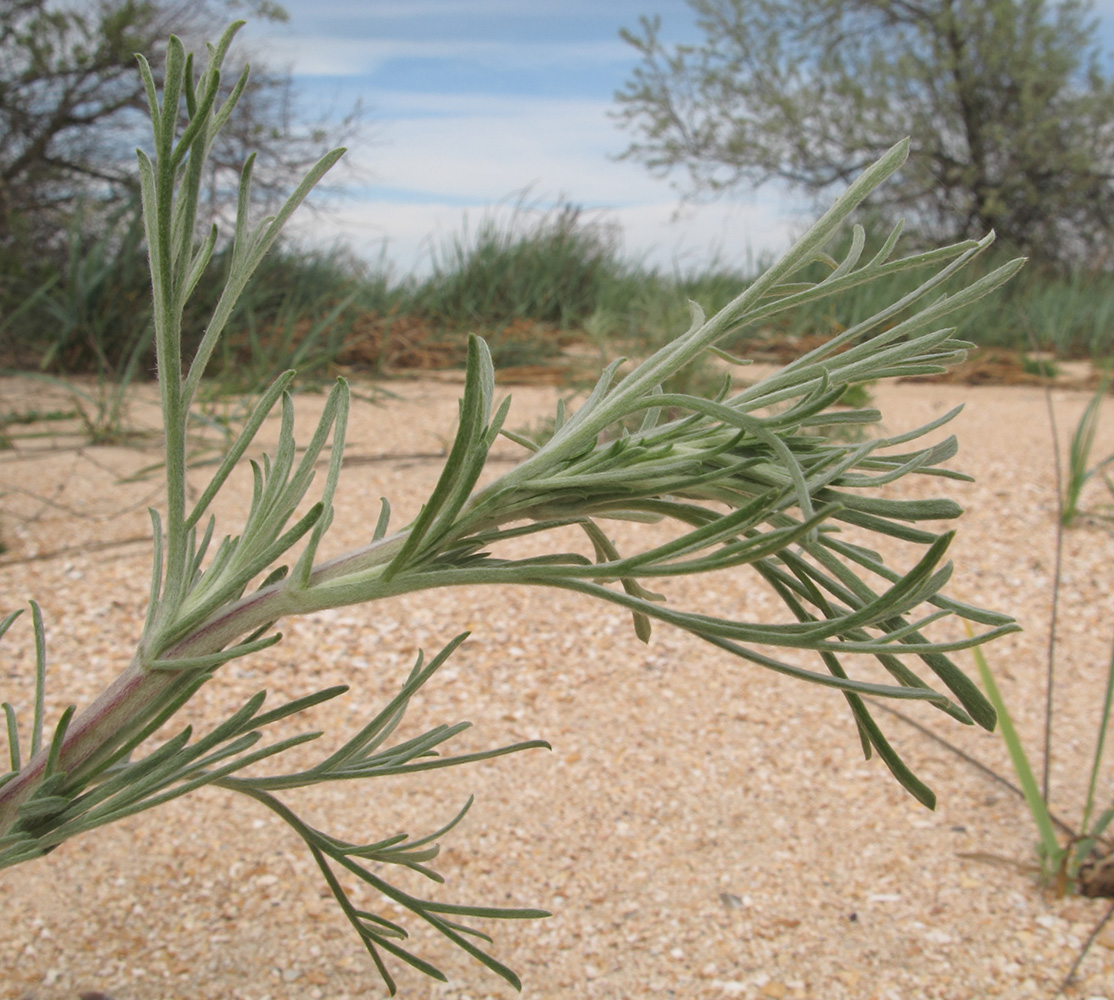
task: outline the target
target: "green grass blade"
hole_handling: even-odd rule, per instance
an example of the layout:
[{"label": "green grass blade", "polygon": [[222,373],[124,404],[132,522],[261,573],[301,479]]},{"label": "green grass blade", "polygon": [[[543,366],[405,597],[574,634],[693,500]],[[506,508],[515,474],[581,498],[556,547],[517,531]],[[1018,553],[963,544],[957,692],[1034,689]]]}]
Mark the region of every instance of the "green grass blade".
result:
[{"label": "green grass blade", "polygon": [[981,650],[976,647],[973,651],[975,661],[988,696],[996,711],[1003,736],[1026,801],[1039,832],[1043,856],[1048,869],[1056,870],[1065,851],[1059,844],[1047,804],[1042,796],[1025,752],[1000,692]]},{"label": "green grass blade", "polygon": [[1087,796],[1080,828],[1080,836],[1085,837],[1088,832],[1088,825],[1093,806],[1098,774],[1101,764],[1106,734],[1110,718],[1112,702],[1114,698],[1114,648],[1112,648],[1111,660],[1109,666],[1101,719],[1098,732],[1094,758],[1092,766]]},{"label": "green grass blade", "polygon": [[33,717],[31,755],[34,756],[39,750],[43,741],[45,698],[45,679],[46,657],[45,634],[41,610],[38,604],[32,600],[31,604],[34,627],[36,675],[34,713]]},{"label": "green grass blade", "polygon": [[17,721],[14,708],[10,703],[4,702],[1,706],[5,714],[9,749],[10,768],[13,774],[21,770],[21,759]]}]

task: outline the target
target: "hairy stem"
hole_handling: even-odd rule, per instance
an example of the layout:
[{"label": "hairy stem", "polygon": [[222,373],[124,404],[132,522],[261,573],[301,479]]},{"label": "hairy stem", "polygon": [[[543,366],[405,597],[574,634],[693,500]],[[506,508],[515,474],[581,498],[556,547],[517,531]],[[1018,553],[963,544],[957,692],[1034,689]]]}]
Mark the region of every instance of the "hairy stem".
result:
[{"label": "hairy stem", "polygon": [[[284,582],[261,589],[227,606],[159,656],[162,661],[195,657],[222,651],[239,638],[291,614],[306,614],[337,605],[335,587],[325,596],[317,585],[388,563],[409,533],[402,531],[322,564],[311,576],[309,587],[295,590]],[[150,668],[150,658],[137,655],[123,672],[91,704],[73,719],[64,736],[57,757],[57,769],[75,780],[90,761],[119,744],[120,733],[135,730],[137,721],[149,718],[165,703],[169,692],[181,682],[182,671]],[[18,775],[0,788],[0,837],[7,833],[18,818],[18,809],[44,780],[50,747],[48,743],[29,759]],[[396,584],[384,590],[383,597],[407,588]],[[350,604],[367,598],[354,597]]]}]

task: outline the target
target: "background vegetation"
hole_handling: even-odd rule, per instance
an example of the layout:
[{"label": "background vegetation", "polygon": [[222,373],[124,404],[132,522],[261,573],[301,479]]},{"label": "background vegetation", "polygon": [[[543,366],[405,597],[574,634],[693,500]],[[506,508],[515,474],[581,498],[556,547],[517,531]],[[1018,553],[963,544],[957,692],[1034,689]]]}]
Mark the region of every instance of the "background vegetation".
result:
[{"label": "background vegetation", "polygon": [[[1090,125],[1114,119],[1114,85],[1102,74],[1083,3],[1018,0],[886,4],[868,0],[813,0],[802,6],[740,0],[689,0],[707,40],[703,46],[667,52],[649,20],[640,34],[624,33],[644,59],[617,100],[617,120],[634,135],[628,154],[663,175],[686,169],[694,194],[780,176],[818,193],[853,174],[904,132],[915,137],[910,163],[885,189],[896,202],[872,205],[864,221],[878,247],[895,213],[910,217],[914,241],[935,241],[943,219],[961,227],[950,236],[979,235],[996,226],[1002,249],[984,267],[1035,248],[1042,251],[1003,296],[965,312],[960,335],[982,346],[1028,353],[1034,344],[1060,358],[1106,358],[1114,331],[1114,272],[1101,248],[1110,245],[1108,151],[1093,145],[1114,132]],[[382,375],[402,370],[460,367],[470,331],[489,340],[497,367],[557,380],[589,375],[603,353],[643,354],[688,327],[688,298],[716,311],[759,274],[766,261],[722,261],[697,272],[658,272],[622,256],[614,228],[571,204],[543,212],[523,205],[509,221],[484,220],[440,246],[425,277],[402,276],[338,250],[276,246],[241,302],[211,371],[219,391],[251,392],[286,367],[324,376],[339,367]],[[114,384],[153,376],[149,277],[130,159],[145,100],[132,52],[160,52],[171,29],[190,41],[213,35],[218,5],[167,0],[104,0],[72,8],[39,0],[18,0],[0,10],[0,369],[89,376]],[[255,189],[264,206],[326,148],[340,143],[359,123],[358,109],[327,128],[298,117],[288,78],[257,67],[203,187],[202,218],[218,218],[230,209],[229,168],[258,148]],[[775,326],[739,330],[729,348],[748,356],[785,358],[840,329],[827,306],[813,306],[780,318]],[[217,249],[185,318],[184,351],[189,358],[227,273],[230,252]],[[841,323],[852,323],[921,280],[913,273],[850,293],[838,306]],[[806,62],[817,78],[782,80],[780,57],[804,45],[840,52],[840,59]],[[793,143],[773,125],[792,119],[800,136],[840,123],[839,142]],[[251,15],[282,19],[285,12],[269,0],[249,0]],[[824,153],[824,163],[795,163],[793,148]],[[858,44],[833,48],[824,41],[853,28]],[[677,102],[689,92],[701,95],[704,117]],[[895,72],[911,83],[891,101]],[[913,84],[928,79],[951,81],[937,90]],[[755,94],[772,99],[764,118]],[[731,159],[742,149],[763,162]],[[1049,130],[1070,130],[1071,141],[1057,139]],[[739,117],[744,97],[755,116]],[[853,116],[830,104],[849,101]],[[967,135],[966,150],[948,139]]]},{"label": "background vegetation", "polygon": [[[396,277],[385,267],[377,268],[342,252],[282,246],[267,258],[237,309],[225,345],[210,371],[230,391],[250,391],[287,366],[324,375],[340,366],[379,375],[414,369],[459,367],[469,332],[480,332],[490,341],[498,368],[549,365],[558,376],[573,362],[587,370],[605,342],[640,354],[685,330],[688,322],[687,299],[697,300],[708,312],[719,308],[753,279],[753,272],[725,264],[690,273],[651,271],[620,256],[611,230],[568,206],[550,213],[523,213],[504,227],[488,219],[471,235],[463,232],[441,249],[427,278]],[[134,207],[119,212],[101,234],[89,238],[77,224],[67,233],[68,250],[59,260],[41,259],[31,275],[6,274],[0,298],[0,354],[4,367],[53,373],[151,376],[153,369],[146,256]],[[1028,352],[1034,343],[1061,359],[1109,357],[1114,333],[1114,272],[1080,265],[1064,268],[1033,264],[991,304],[978,304],[961,317],[960,335],[982,346]],[[913,272],[847,294],[835,321],[830,306],[803,308],[768,326],[739,330],[730,347],[749,356],[787,356],[875,311],[881,298],[891,301],[920,280]],[[184,340],[187,356],[201,337],[203,319],[224,281],[229,264],[227,251],[214,255],[185,324]],[[1006,257],[1006,248],[982,266],[989,269]],[[812,265],[819,279],[827,264]]]},{"label": "background vegetation", "polygon": [[911,159],[899,175],[872,199],[876,210],[889,219],[906,218],[931,245],[979,236],[991,229],[1027,254],[1046,261],[1074,262],[1090,254],[1109,253],[1114,215],[1114,190],[1109,167],[1114,151],[1114,80],[1107,73],[1088,2],[1067,0],[688,0],[702,41],[670,47],[661,42],[659,20],[644,17],[639,32],[622,32],[641,58],[617,100],[616,120],[634,137],[625,155],[660,176],[671,177],[687,196],[759,186],[774,178],[821,201],[857,174],[900,135],[911,136]]}]

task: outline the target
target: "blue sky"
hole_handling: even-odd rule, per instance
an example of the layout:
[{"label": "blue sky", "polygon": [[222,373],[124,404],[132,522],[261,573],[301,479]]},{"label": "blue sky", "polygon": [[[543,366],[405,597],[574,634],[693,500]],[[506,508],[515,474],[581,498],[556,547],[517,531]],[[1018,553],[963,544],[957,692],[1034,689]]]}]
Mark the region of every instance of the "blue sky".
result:
[{"label": "blue sky", "polygon": [[[636,52],[619,38],[620,27],[636,28],[641,14],[660,14],[666,40],[696,40],[693,14],[683,0],[283,0],[291,20],[285,25],[250,23],[244,37],[272,66],[290,69],[309,109],[346,109],[358,98],[367,110],[367,133],[348,153],[355,179],[337,211],[301,216],[301,233],[318,240],[342,239],[365,257],[387,256],[399,276],[428,269],[431,250],[467,224],[474,227],[487,212],[507,214],[518,199],[544,207],[568,200],[620,228],[624,253],[661,268],[699,268],[713,258],[745,267],[749,255],[781,250],[811,217],[807,207],[772,187],[697,206],[681,206],[676,190],[635,163],[615,161],[628,137],[608,116],[614,96],[638,61]],[[1095,5],[1105,37],[1114,23],[1114,0]]]}]

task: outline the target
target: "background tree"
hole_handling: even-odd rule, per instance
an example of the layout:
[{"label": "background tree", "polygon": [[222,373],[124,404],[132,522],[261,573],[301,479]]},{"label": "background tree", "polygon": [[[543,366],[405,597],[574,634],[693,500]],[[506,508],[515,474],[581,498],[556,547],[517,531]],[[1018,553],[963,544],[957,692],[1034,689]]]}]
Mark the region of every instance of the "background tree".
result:
[{"label": "background tree", "polygon": [[[268,0],[0,0],[0,360],[10,366],[119,372],[133,350],[146,351],[148,290],[134,166],[136,146],[146,142],[147,97],[134,53],[148,53],[152,67],[163,66],[168,35],[174,34],[195,51],[221,33],[230,12],[275,21],[287,18],[282,8]],[[326,151],[348,141],[360,121],[359,108],[333,121],[312,121],[299,111],[289,74],[274,71],[253,56],[251,73],[234,115],[209,151],[202,218],[234,213],[241,165],[254,152],[253,196],[262,208],[271,208]],[[235,84],[247,59],[226,66],[221,85],[226,94]],[[214,282],[223,264],[219,254],[211,264]]]},{"label": "background tree", "polygon": [[[152,53],[154,65],[161,65],[167,37],[173,32],[194,48],[221,31],[230,5],[192,0],[98,0],[94,3],[58,3],[47,0],[9,0],[0,10],[0,240],[41,245],[66,229],[78,201],[115,205],[134,196],[134,149],[141,136],[147,101],[134,53]],[[285,189],[354,125],[356,112],[337,125],[305,122],[293,111],[291,77],[271,71],[253,58],[253,71],[235,122],[212,154],[213,173],[207,189],[216,206],[223,191],[235,192],[245,147],[258,151],[254,191],[266,200]],[[270,0],[249,0],[235,5],[256,18],[285,21],[286,13]],[[225,88],[234,84],[242,65],[227,70]]]},{"label": "background tree", "polygon": [[1114,83],[1103,72],[1088,4],[1071,0],[1052,5],[1039,0],[690,0],[704,38],[700,44],[668,47],[660,39],[660,18],[642,19],[640,31],[622,35],[643,57],[617,98],[619,123],[637,136],[624,154],[662,176],[685,171],[681,187],[689,197],[778,180],[815,195],[849,180],[904,134],[913,137],[908,166],[878,196],[873,205],[885,216],[904,216],[926,239],[947,241],[995,229],[1006,243],[1042,258],[1061,261],[1110,247],[1114,213]]}]

